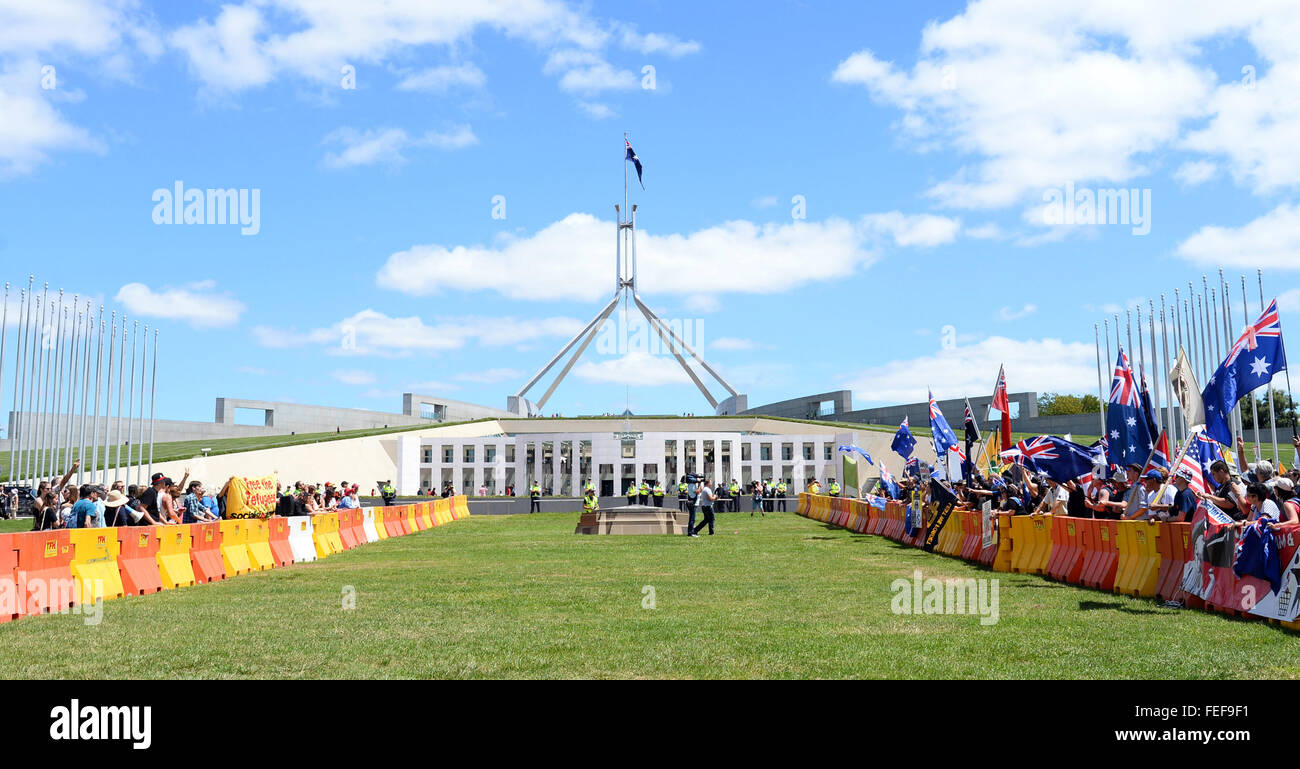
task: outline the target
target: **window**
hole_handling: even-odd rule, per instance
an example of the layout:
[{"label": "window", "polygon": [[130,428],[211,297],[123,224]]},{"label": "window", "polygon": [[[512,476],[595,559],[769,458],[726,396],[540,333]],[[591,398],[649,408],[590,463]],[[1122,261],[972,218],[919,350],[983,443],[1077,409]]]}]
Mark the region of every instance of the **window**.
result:
[{"label": "window", "polygon": [[621,456],[624,458],[634,458],[636,454],[636,440],[631,439],[621,441]]},{"label": "window", "polygon": [[484,456],[484,462],[490,463],[494,461],[496,457],[496,447],[490,445],[485,447]]},{"label": "window", "polygon": [[506,462],[509,463],[515,463],[515,444],[507,444],[505,448]]},{"label": "window", "polygon": [[829,444],[824,444],[824,460],[828,461],[832,460],[832,446]]},{"label": "window", "polygon": [[475,447],[468,445],[464,447],[464,463],[473,463],[475,460]]},{"label": "window", "polygon": [[741,448],[741,461],[752,461],[752,445],[748,443],[742,443]]},{"label": "window", "polygon": [[422,447],[421,463],[425,464],[431,464],[433,461],[433,450],[431,446]]},{"label": "window", "polygon": [[760,445],[760,461],[770,461],[772,458],[772,445],[769,443],[764,443]]},{"label": "window", "polygon": [[454,447],[449,445],[442,445],[442,462],[445,464],[450,464],[454,463]]},{"label": "window", "polygon": [[803,459],[807,461],[812,461],[814,458],[814,443],[806,442],[802,444]]},{"label": "window", "polygon": [[817,416],[829,416],[835,414],[835,403],[832,399],[827,401],[821,401],[818,405]]},{"label": "window", "polygon": [[782,444],[781,451],[781,459],[784,461],[789,461],[793,459],[793,444]]}]

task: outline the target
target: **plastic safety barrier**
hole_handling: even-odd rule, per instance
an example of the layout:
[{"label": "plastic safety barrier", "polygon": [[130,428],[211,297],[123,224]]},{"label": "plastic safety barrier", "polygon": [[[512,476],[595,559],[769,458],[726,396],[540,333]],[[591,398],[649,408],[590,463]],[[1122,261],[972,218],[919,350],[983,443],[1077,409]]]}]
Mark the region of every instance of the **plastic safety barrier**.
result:
[{"label": "plastic safety barrier", "polygon": [[18,545],[18,562],[16,571],[19,595],[22,601],[20,608],[22,614],[38,614],[71,608],[75,601],[74,579],[70,569],[72,553],[68,530],[51,530],[14,535]]},{"label": "plastic safety barrier", "polygon": [[963,560],[977,561],[982,543],[982,531],[980,513],[976,511],[960,511],[962,539],[959,554]]},{"label": "plastic safety barrier", "polygon": [[373,508],[367,508],[362,511],[362,527],[366,543],[373,543],[379,541],[378,529],[375,523],[375,518],[376,510]]},{"label": "plastic safety barrier", "polygon": [[992,562],[992,570],[999,572],[1011,572],[1012,554],[1011,525],[1010,521],[1012,517],[1010,513],[1000,512],[994,516],[996,523],[996,535],[997,545]]},{"label": "plastic safety barrier", "polygon": [[439,525],[454,520],[456,515],[455,508],[453,507],[452,500],[443,498],[434,501],[434,516]]},{"label": "plastic safety barrier", "polygon": [[284,567],[290,565],[295,561],[289,538],[291,523],[291,519],[284,517],[273,517],[268,519],[268,545],[273,562],[276,567]]},{"label": "plastic safety barrier", "polygon": [[162,589],[170,589],[195,585],[197,581],[194,571],[190,553],[192,537],[188,526],[157,526],[156,528],[158,543],[156,558]]},{"label": "plastic safety barrier", "polygon": [[1158,550],[1158,539],[1159,525],[1150,521],[1119,521],[1117,543],[1117,573],[1112,590],[1117,593],[1145,597],[1154,597],[1160,562]]},{"label": "plastic safety barrier", "polygon": [[17,572],[18,564],[18,545],[15,539],[16,534],[0,534],[0,623],[11,621],[20,617],[22,602],[19,596]]},{"label": "plastic safety barrier", "polygon": [[373,520],[375,532],[379,540],[387,539],[389,536],[384,520],[386,509],[382,508],[367,508],[368,511],[373,511]]},{"label": "plastic safety barrier", "polygon": [[242,519],[221,520],[218,525],[221,531],[221,543],[219,548],[223,565],[227,576],[235,576],[249,572],[251,567],[247,546],[247,522]]},{"label": "plastic safety barrier", "polygon": [[308,562],[317,560],[318,554],[315,544],[315,534],[312,516],[293,516],[285,519],[288,523],[288,540],[294,562]]},{"label": "plastic safety barrier", "polygon": [[1156,596],[1164,600],[1184,600],[1184,592],[1182,588],[1182,579],[1186,563],[1192,558],[1191,523],[1165,523],[1163,534],[1159,539],[1159,550],[1161,554],[1161,564],[1157,579]]},{"label": "plastic safety barrier", "polygon": [[313,540],[317,555],[320,559],[344,551],[338,531],[338,513],[326,513],[312,516],[313,528]]},{"label": "plastic safety barrier", "polygon": [[254,571],[267,570],[274,568],[277,564],[270,547],[270,526],[267,519],[252,518],[244,520],[245,525],[246,546],[250,568]]},{"label": "plastic safety barrier", "polygon": [[417,505],[409,505],[405,507],[407,533],[414,533],[421,530],[420,525],[417,519]]},{"label": "plastic safety barrier", "polygon": [[1046,575],[1061,581],[1077,583],[1082,569],[1083,561],[1083,554],[1079,545],[1081,528],[1078,524],[1082,519],[1061,515],[1052,516],[1052,553],[1045,571]]},{"label": "plastic safety barrier", "polygon": [[123,587],[117,562],[120,546],[115,530],[107,528],[75,528],[68,532],[72,550],[69,566],[74,579],[75,601],[84,604],[92,604],[99,600],[108,600],[123,597]]},{"label": "plastic safety barrier", "polygon": [[453,520],[459,520],[467,518],[470,516],[466,495],[458,495],[452,498],[452,502]]},{"label": "plastic safety barrier", "polygon": [[338,526],[338,533],[342,549],[347,550],[353,549],[359,545],[356,528],[354,524],[351,510],[340,510],[332,514],[337,516]]},{"label": "plastic safety barrier", "polygon": [[223,535],[220,522],[188,525],[191,541],[189,552],[196,583],[206,583],[227,578],[221,548]]},{"label": "plastic safety barrier", "polygon": [[424,528],[433,528],[442,522],[434,521],[433,512],[433,502],[423,502],[418,505],[419,509],[419,515],[424,525]]},{"label": "plastic safety barrier", "polygon": [[1112,591],[1117,571],[1118,559],[1117,539],[1118,535],[1118,521],[1105,519],[1095,519],[1087,522],[1086,533],[1083,541],[1085,556],[1085,561],[1081,581],[1086,586],[1106,591]]},{"label": "plastic safety barrier", "polygon": [[158,527],[150,526],[144,527],[121,527],[107,530],[115,533],[119,543],[118,564],[124,596],[137,596],[162,591],[161,577],[157,559],[159,544]]}]

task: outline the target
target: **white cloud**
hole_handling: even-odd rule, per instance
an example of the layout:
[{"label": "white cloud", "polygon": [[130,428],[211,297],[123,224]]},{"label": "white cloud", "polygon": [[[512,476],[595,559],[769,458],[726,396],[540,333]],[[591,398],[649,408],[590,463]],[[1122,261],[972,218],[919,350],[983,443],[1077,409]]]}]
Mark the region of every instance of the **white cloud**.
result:
[{"label": "white cloud", "polygon": [[235,325],[246,308],[243,303],[227,295],[208,292],[212,284],[205,283],[197,284],[206,288],[196,289],[192,286],[177,288],[167,288],[157,291],[142,283],[132,283],[122,286],[115,298],[131,313],[138,316],[180,320],[195,328],[215,328]]},{"label": "white cloud", "polygon": [[480,88],[486,84],[486,74],[474,64],[468,62],[462,64],[433,67],[405,77],[396,87],[400,90],[442,93],[457,87]]},{"label": "white cloud", "polygon": [[1300,206],[1283,203],[1264,215],[1240,227],[1205,226],[1177,246],[1177,254],[1197,264],[1250,268],[1300,269]]},{"label": "white cloud", "polygon": [[[845,220],[831,219],[823,221],[757,224],[740,219],[687,234],[658,235],[644,230],[638,235],[639,280],[646,291],[667,291],[679,283],[681,275],[689,274],[702,286],[753,293],[778,293],[803,284],[845,276],[877,260],[865,242],[869,233]],[[608,292],[608,236],[613,224],[588,214],[574,213],[528,237],[509,237],[496,246],[417,245],[391,255],[377,275],[377,285],[423,297],[442,291],[495,291],[513,299],[559,299],[598,300]],[[763,281],[735,281],[739,274],[764,275]]]},{"label": "white cloud", "polygon": [[928,214],[906,215],[898,211],[865,215],[862,219],[865,226],[871,231],[886,234],[892,239],[895,245],[928,247],[952,242],[960,229],[960,220]]},{"label": "white cloud", "polygon": [[[930,355],[912,359],[891,361],[845,378],[854,392],[854,400],[869,403],[911,403],[925,400],[927,387],[932,389],[937,400],[991,392],[1000,365],[1005,365],[1009,387],[1012,391],[1093,392],[1097,384],[1096,352],[1093,345],[1056,339],[1018,340],[994,336],[974,344],[939,350]],[[947,415],[951,423],[955,415]]]},{"label": "white cloud", "polygon": [[1004,237],[1004,233],[996,223],[991,222],[974,227],[964,229],[963,234],[968,237],[976,239],[1000,239]]},{"label": "white cloud", "polygon": [[1174,173],[1174,178],[1187,187],[1196,186],[1210,180],[1217,173],[1217,167],[1215,163],[1207,161],[1189,161],[1181,165]]},{"label": "white cloud", "polygon": [[1005,306],[1000,309],[999,314],[999,318],[1003,321],[1010,321],[1020,319],[1032,314],[1037,311],[1036,305],[1030,303],[1025,305],[1019,310],[1012,310],[1012,308]]},{"label": "white cloud", "polygon": [[581,101],[578,104],[579,108],[589,117],[596,120],[602,120],[617,117],[617,113],[606,104]]},{"label": "white cloud", "polygon": [[754,207],[762,209],[771,208],[777,206],[779,201],[776,195],[766,195],[755,198],[751,203]]},{"label": "white cloud", "polygon": [[688,311],[702,313],[711,313],[716,312],[721,308],[721,303],[717,296],[713,294],[690,294],[685,298],[684,305]]},{"label": "white cloud", "polygon": [[621,33],[621,43],[623,47],[648,55],[661,53],[671,58],[675,58],[699,52],[701,45],[696,41],[682,41],[671,35],[657,33],[639,34],[634,25],[619,25]]},{"label": "white cloud", "polygon": [[748,351],[757,349],[761,346],[752,340],[743,338],[722,337],[713,341],[710,346],[715,349],[727,351]]},{"label": "white cloud", "polygon": [[326,153],[323,163],[328,167],[337,169],[378,164],[397,166],[407,161],[402,152],[408,148],[431,147],[443,150],[461,149],[476,144],[478,140],[468,125],[452,127],[448,132],[429,131],[421,137],[412,138],[402,129],[390,128],[361,131],[346,127],[333,131],[322,140],[323,144],[341,145],[341,151]]},{"label": "white cloud", "polygon": [[599,383],[646,386],[659,386],[677,384],[692,384],[690,379],[673,357],[666,355],[651,355],[645,352],[630,352],[623,356],[598,362],[584,361],[573,369],[574,375],[585,380]]},{"label": "white cloud", "polygon": [[50,104],[40,86],[40,67],[35,61],[28,61],[10,66],[0,65],[0,146],[0,177],[16,176],[29,173],[48,159],[51,153],[61,151],[75,151],[104,152],[104,144],[83,129],[68,122],[63,115]]},{"label": "white cloud", "polygon": [[1300,288],[1287,290],[1277,296],[1278,308],[1280,312],[1295,313],[1300,313]]},{"label": "white cloud", "polygon": [[505,346],[542,338],[572,336],[585,325],[576,319],[559,317],[530,319],[481,317],[464,317],[430,326],[417,316],[397,318],[367,308],[330,326],[303,331],[260,326],[253,329],[254,340],[261,346],[280,349],[315,345],[332,355],[402,357],[458,349],[473,341],[485,346]]},{"label": "white cloud", "polygon": [[[873,100],[901,109],[903,136],[921,150],[944,146],[976,160],[927,190],[942,205],[971,208],[1011,206],[1064,183],[1123,183],[1148,172],[1147,157],[1160,150],[1180,149],[1227,156],[1235,175],[1264,192],[1300,182],[1300,143],[1293,141],[1300,123],[1300,102],[1290,97],[1300,88],[1300,21],[1285,3],[1224,4],[1208,2],[1098,0],[1087,5],[987,0],[969,3],[958,16],[925,26],[916,63],[906,70],[863,49],[843,59],[830,77],[835,82],[865,86]],[[1214,71],[1200,60],[1202,49],[1245,37],[1266,72],[1249,89],[1236,79],[1218,83]]]},{"label": "white cloud", "polygon": [[377,380],[375,375],[370,371],[354,369],[332,370],[331,377],[335,380],[345,384],[358,386],[374,384]]}]

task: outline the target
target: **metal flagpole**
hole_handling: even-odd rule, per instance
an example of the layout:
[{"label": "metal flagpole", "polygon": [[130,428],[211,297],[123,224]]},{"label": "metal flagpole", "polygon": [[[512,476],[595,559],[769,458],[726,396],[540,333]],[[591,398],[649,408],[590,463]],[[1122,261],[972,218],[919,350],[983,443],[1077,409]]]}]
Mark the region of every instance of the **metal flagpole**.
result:
[{"label": "metal flagpole", "polygon": [[1198,337],[1195,320],[1196,312],[1195,294],[1189,290],[1189,296],[1185,301],[1183,318],[1187,324],[1187,344],[1189,357],[1193,366],[1193,371],[1200,372],[1201,357],[1199,353],[1197,342]]},{"label": "metal flagpole", "polygon": [[1108,401],[1108,397],[1104,390],[1103,377],[1103,371],[1100,348],[1099,328],[1098,324],[1094,324],[1096,354],[1097,358],[1098,388],[1099,386],[1099,411],[1101,431],[1098,435],[1105,435],[1106,429],[1105,405]]},{"label": "metal flagpole", "polygon": [[93,338],[96,328],[94,315],[92,313],[93,302],[88,301],[86,309],[86,332],[84,336],[82,386],[82,397],[80,411],[78,458],[80,465],[78,475],[78,484],[82,483],[86,467],[85,453],[86,443],[86,432],[88,413],[88,400],[90,381],[90,354]]},{"label": "metal flagpole", "polygon": [[117,408],[113,431],[114,453],[114,473],[113,480],[117,481],[120,477],[121,461],[121,409],[124,395],[125,361],[125,345],[127,338],[126,318],[124,316],[122,326],[122,335],[120,343],[118,359],[118,379]]},{"label": "metal flagpole", "polygon": [[1161,357],[1156,348],[1154,317],[1154,304],[1153,300],[1148,300],[1149,304],[1148,313],[1150,344],[1152,355],[1151,364],[1152,378],[1151,395],[1153,399],[1152,405],[1157,421],[1159,431],[1165,431],[1165,420],[1162,411],[1160,384],[1161,377],[1160,368]]},{"label": "metal flagpole", "polygon": [[158,329],[155,327],[154,351],[150,390],[151,403],[150,410],[149,461],[149,465],[148,480],[152,479],[152,470],[154,455],[155,419],[156,397],[156,379],[158,356]]},{"label": "metal flagpole", "polygon": [[[1217,292],[1213,289],[1207,289],[1207,310],[1206,321],[1210,334],[1210,359],[1220,361],[1211,371],[1210,377],[1217,370],[1223,359],[1220,340],[1222,333],[1222,319],[1218,310]],[[1235,404],[1232,412],[1226,415],[1232,435],[1233,444],[1231,448],[1235,450],[1236,438],[1241,434],[1236,430],[1235,409]],[[1209,311],[1213,304],[1213,313]]]},{"label": "metal flagpole", "polygon": [[46,393],[51,379],[50,366],[50,348],[52,331],[56,317],[52,313],[53,307],[47,296],[43,301],[43,305],[39,343],[41,351],[40,382],[41,390],[36,405],[34,438],[36,442],[36,453],[34,457],[34,478],[45,479],[45,445],[44,438]]},{"label": "metal flagpole", "polygon": [[134,446],[131,440],[132,429],[131,429],[134,412],[137,339],[139,328],[139,319],[133,322],[131,337],[132,345],[132,354],[130,372],[130,383],[127,402],[128,412],[126,423],[126,436],[127,458],[126,468],[124,472],[124,479],[129,485],[131,473],[133,450]]},{"label": "metal flagpole", "polygon": [[91,470],[90,477],[93,483],[99,471],[99,441],[101,389],[103,381],[103,347],[105,335],[105,326],[103,322],[104,308],[101,304],[97,323],[98,331],[96,349],[95,393],[93,425],[91,439],[92,449]]},{"label": "metal flagpole", "polygon": [[141,483],[140,472],[144,462],[144,407],[148,336],[149,327],[147,322],[144,326],[141,344],[140,401],[139,415],[137,421],[137,460],[132,473],[136,484]]},{"label": "metal flagpole", "polygon": [[[33,411],[35,400],[35,388],[40,376],[38,356],[38,344],[39,330],[43,328],[43,299],[36,296],[27,333],[28,341],[28,359],[26,375],[24,416],[22,432],[26,436],[23,444],[25,456],[22,461],[23,474],[30,483],[35,477],[33,462],[33,452],[35,445],[35,433],[33,421]],[[29,301],[33,300],[29,293]]]},{"label": "metal flagpole", "polygon": [[[5,287],[3,314],[0,318],[0,413],[3,413],[4,368],[7,351],[7,321],[9,290],[10,285],[7,281]],[[12,448],[14,437],[10,428],[6,423],[5,430],[7,438]]]},{"label": "metal flagpole", "polygon": [[[1169,348],[1169,321],[1165,315],[1165,294],[1160,294],[1160,338],[1161,348],[1165,355],[1165,421],[1169,423],[1169,433],[1174,436],[1174,443],[1180,443],[1178,425],[1179,420],[1174,419],[1174,383],[1170,381]],[[1170,464],[1170,468],[1177,470],[1177,466]]]},{"label": "metal flagpole", "polygon": [[28,298],[25,290],[20,289],[20,309],[18,315],[19,322],[16,341],[14,375],[13,413],[9,431],[10,435],[10,457],[8,477],[8,482],[11,486],[18,480],[16,464],[19,456],[16,450],[19,444],[15,434],[20,432],[21,412],[21,394],[20,387],[23,381],[21,375],[23,356],[23,347],[25,336],[25,318]]},{"label": "metal flagpole", "polygon": [[117,332],[116,311],[112,312],[112,326],[109,341],[109,357],[107,373],[107,384],[105,404],[104,457],[102,481],[107,486],[108,478],[108,465],[111,460],[111,446],[110,439],[112,420],[113,370],[114,364]]},{"label": "metal flagpole", "polygon": [[[1270,379],[1268,387],[1268,396],[1269,416],[1274,457],[1280,464],[1280,456],[1277,436],[1275,412],[1274,407],[1273,390]],[[1257,276],[1259,285],[1261,314],[1265,311],[1264,297],[1264,292],[1262,284],[1262,269],[1257,269]]]},{"label": "metal flagpole", "polygon": [[74,305],[72,311],[75,316],[75,321],[71,338],[70,372],[64,430],[64,450],[65,462],[70,468],[73,455],[73,448],[72,441],[77,389],[80,382],[80,344],[82,329],[82,315],[78,308],[79,298],[74,296]]},{"label": "metal flagpole", "polygon": [[64,291],[60,288],[59,301],[52,324],[56,329],[50,354],[51,366],[50,386],[48,390],[48,399],[43,410],[43,437],[45,448],[45,477],[57,472],[54,436],[54,422],[57,415],[57,397],[61,374],[63,320],[66,314],[63,304]]},{"label": "metal flagpole", "polygon": [[69,360],[67,346],[72,324],[72,318],[68,307],[61,305],[61,313],[58,349],[58,360],[55,381],[55,396],[51,404],[50,427],[51,467],[53,476],[61,477],[65,461],[61,454],[62,449],[61,442],[62,435],[61,424],[61,406],[66,385],[65,381]]},{"label": "metal flagpole", "polygon": [[1134,351],[1132,333],[1132,322],[1131,311],[1126,309],[1126,330],[1128,341],[1128,346],[1130,361],[1130,365],[1137,362],[1134,358]]},{"label": "metal flagpole", "polygon": [[[1220,268],[1220,289],[1224,299],[1222,311],[1223,315],[1223,335],[1224,341],[1223,352],[1225,357],[1228,355],[1235,338],[1231,329],[1230,287],[1223,278]],[[1241,404],[1241,399],[1239,397],[1235,410],[1238,433],[1244,441],[1245,433],[1244,427],[1243,408]],[[1256,462],[1259,459],[1257,446]]]}]

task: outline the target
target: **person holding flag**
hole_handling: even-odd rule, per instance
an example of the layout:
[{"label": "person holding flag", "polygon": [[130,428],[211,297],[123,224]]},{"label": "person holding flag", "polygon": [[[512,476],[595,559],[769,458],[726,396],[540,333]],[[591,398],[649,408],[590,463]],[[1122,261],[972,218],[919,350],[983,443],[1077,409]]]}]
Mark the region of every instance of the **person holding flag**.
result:
[{"label": "person holding flag", "polygon": [[961,463],[962,476],[963,480],[969,483],[972,479],[974,474],[973,459],[973,446],[981,441],[981,436],[968,397],[965,401],[964,423],[965,453]]},{"label": "person holding flag", "polygon": [[[933,396],[932,392],[928,391],[929,414],[931,427],[937,460],[945,465],[944,470],[949,471],[948,463],[949,452],[958,445],[957,439]],[[932,478],[936,474],[932,473]]]},{"label": "person holding flag", "polygon": [[891,449],[902,456],[906,460],[910,460],[916,443],[916,440],[910,432],[908,418],[905,416],[896,433],[891,444]]},{"label": "person holding flag", "polygon": [[1000,424],[1001,442],[1000,451],[1007,451],[1012,447],[1010,418],[1010,405],[1005,376],[1004,366],[1000,366],[998,377],[995,387],[991,407],[1000,412]]},{"label": "person holding flag", "polygon": [[1230,446],[1234,444],[1231,427],[1228,422],[1228,415],[1236,406],[1238,400],[1262,386],[1268,385],[1277,372],[1286,370],[1285,352],[1276,300],[1273,300],[1256,321],[1245,329],[1210,379],[1202,394],[1205,412],[1207,434],[1223,445]]},{"label": "person holding flag", "polygon": [[1154,447],[1154,438],[1151,434],[1144,414],[1140,413],[1142,397],[1127,355],[1121,346],[1116,362],[1106,417],[1108,439],[1106,448],[1108,464],[1123,467],[1133,463],[1145,462]]}]

